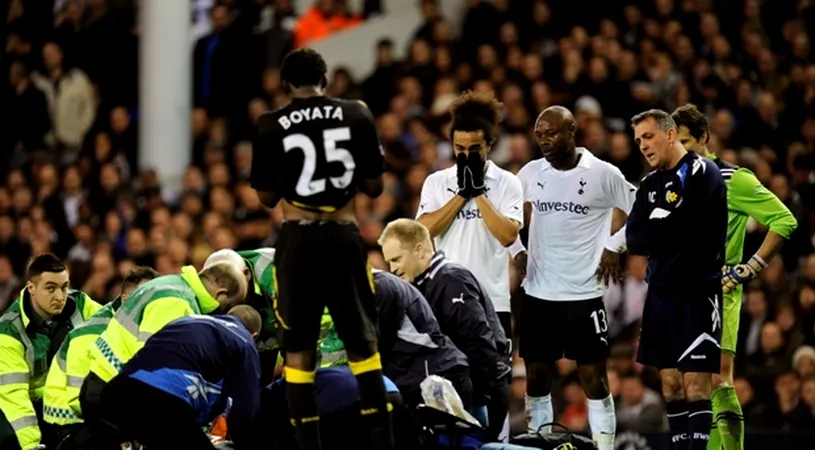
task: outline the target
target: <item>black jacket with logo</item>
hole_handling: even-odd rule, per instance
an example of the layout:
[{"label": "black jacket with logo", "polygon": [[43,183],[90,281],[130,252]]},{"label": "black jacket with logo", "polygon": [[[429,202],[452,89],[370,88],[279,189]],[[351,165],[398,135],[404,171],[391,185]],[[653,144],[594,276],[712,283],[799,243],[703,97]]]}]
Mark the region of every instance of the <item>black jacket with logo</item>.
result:
[{"label": "black jacket with logo", "polygon": [[719,169],[714,162],[689,151],[673,169],[653,171],[642,180],[633,208],[628,217],[626,232],[628,253],[648,256],[648,271],[647,280],[650,286],[682,288],[720,280],[725,256],[725,244],[728,221],[728,209],[725,184]]},{"label": "black jacket with logo", "polygon": [[467,358],[441,330],[431,307],[422,295],[414,286],[387,272],[374,271],[374,279],[380,332],[379,347],[385,375],[391,379],[403,392],[418,390],[421,382],[429,375],[441,375],[455,368],[468,366]]},{"label": "black jacket with logo", "polygon": [[443,252],[439,251],[434,256],[428,269],[415,279],[414,283],[427,300],[433,310],[443,333],[450,337],[455,345],[467,356],[473,385],[473,405],[485,405],[497,380],[506,375],[511,369],[509,358],[511,349],[490,298],[471,272],[462,266],[454,263],[446,258]]}]

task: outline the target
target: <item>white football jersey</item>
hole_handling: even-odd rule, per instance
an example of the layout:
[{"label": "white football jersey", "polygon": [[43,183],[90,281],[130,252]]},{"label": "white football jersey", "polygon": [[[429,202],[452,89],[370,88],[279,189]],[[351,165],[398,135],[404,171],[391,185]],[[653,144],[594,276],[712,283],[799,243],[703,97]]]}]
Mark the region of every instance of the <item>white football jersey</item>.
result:
[{"label": "white football jersey", "polygon": [[[459,212],[450,227],[434,240],[436,248],[445,252],[448,259],[465,267],[473,273],[489,295],[497,312],[510,312],[509,266],[510,262],[509,251],[493,236],[484,223],[475,201],[471,198]],[[486,197],[500,214],[523,224],[523,194],[520,181],[515,175],[498,167],[493,162],[489,162],[485,173]],[[420,204],[416,217],[438,210],[457,194],[457,174],[455,165],[449,168],[435,172],[426,179],[422,188]]]},{"label": "white football jersey", "polygon": [[532,161],[525,165],[518,174],[524,190],[524,203],[530,203],[532,211],[529,226],[527,274],[524,285],[527,294],[537,298],[556,301],[583,300],[601,297],[603,293],[602,286],[596,280],[595,272],[611,231],[613,207],[628,213],[635,200],[636,188],[627,182],[618,168],[597,158],[585,148],[577,148],[581,156],[576,168],[566,171],[555,170],[544,158]]}]

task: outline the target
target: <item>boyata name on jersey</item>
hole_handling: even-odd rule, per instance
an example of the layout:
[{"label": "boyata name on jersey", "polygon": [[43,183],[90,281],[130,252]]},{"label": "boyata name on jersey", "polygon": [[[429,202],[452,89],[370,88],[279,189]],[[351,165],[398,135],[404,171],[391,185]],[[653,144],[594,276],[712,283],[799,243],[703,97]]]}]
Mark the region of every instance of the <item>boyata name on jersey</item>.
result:
[{"label": "boyata name on jersey", "polygon": [[534,209],[539,213],[554,212],[567,212],[579,215],[588,215],[591,206],[584,205],[570,201],[569,202],[553,201],[546,201],[535,199],[530,202]]},{"label": "boyata name on jersey", "polygon": [[282,126],[284,130],[288,130],[293,124],[299,124],[304,121],[308,122],[314,120],[328,119],[342,121],[344,117],[342,108],[335,105],[318,105],[294,110],[285,115],[278,118],[278,123]]}]

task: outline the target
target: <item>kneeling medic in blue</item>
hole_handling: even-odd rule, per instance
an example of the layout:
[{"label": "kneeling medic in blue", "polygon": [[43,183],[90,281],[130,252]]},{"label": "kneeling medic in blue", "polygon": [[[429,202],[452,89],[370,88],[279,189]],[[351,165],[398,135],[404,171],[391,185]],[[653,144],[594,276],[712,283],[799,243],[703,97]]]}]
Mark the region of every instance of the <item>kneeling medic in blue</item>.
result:
[{"label": "kneeling medic in blue", "polygon": [[261,327],[261,319],[257,311],[246,305],[233,307],[226,316],[210,316],[192,315],[173,321],[147,340],[146,345],[125,365],[120,373],[102,390],[102,419],[116,427],[120,442],[137,441],[152,450],[176,449],[199,450],[215,448],[201,428],[223,412],[229,396],[233,402],[226,420],[236,450],[256,448],[253,425],[260,409],[260,364],[255,342]]}]

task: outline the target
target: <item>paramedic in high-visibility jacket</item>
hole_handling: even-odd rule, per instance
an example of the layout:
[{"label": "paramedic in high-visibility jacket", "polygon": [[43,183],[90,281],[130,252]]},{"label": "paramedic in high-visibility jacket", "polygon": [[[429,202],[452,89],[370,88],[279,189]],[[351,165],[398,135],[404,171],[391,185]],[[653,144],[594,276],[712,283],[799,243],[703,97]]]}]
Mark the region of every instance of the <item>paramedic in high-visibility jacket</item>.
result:
[{"label": "paramedic in high-visibility jacket", "polygon": [[[244,273],[248,286],[246,303],[258,311],[262,319],[262,329],[258,338],[258,348],[261,364],[261,385],[265,386],[274,381],[275,370],[282,361],[280,357],[280,346],[277,337],[277,317],[275,312],[276,290],[276,280],[274,264],[275,248],[260,248],[255,250],[236,251],[229,249],[223,249],[213,252],[204,263],[204,268],[219,262],[227,262],[231,263]],[[326,307],[321,322],[318,349],[332,332],[335,339],[339,339],[334,328],[332,319]],[[340,349],[345,356],[344,346]]]},{"label": "paramedic in high-visibility jacket", "polygon": [[49,364],[64,338],[73,328],[78,326],[102,307],[84,293],[70,288],[68,268],[53,254],[43,254],[34,258],[28,265],[26,286],[15,301],[0,318],[0,422],[0,448],[21,448],[27,450],[42,444],[51,445],[54,437],[47,426],[39,420],[42,416],[42,398]]},{"label": "paramedic in high-visibility jacket", "polygon": [[260,366],[255,341],[261,327],[261,319],[257,311],[246,305],[239,305],[224,315],[207,316],[193,315],[176,320],[159,330],[133,358],[125,364],[120,373],[102,391],[102,412],[105,422],[112,424],[126,441],[136,441],[151,450],[215,450],[203,429],[206,425],[226,410],[229,398],[231,405],[225,416],[234,450],[259,450],[256,440],[268,429],[255,420],[260,410]]},{"label": "paramedic in high-visibility jacket", "polygon": [[275,368],[278,357],[280,346],[277,337],[277,323],[274,307],[276,296],[276,285],[274,263],[275,248],[259,248],[254,250],[235,251],[231,249],[223,249],[213,252],[204,263],[204,269],[218,262],[230,262],[243,272],[248,284],[246,304],[258,311],[262,320],[262,328],[258,340],[258,349],[260,357],[262,371],[261,384],[265,386],[273,381]]},{"label": "paramedic in high-visibility jacket", "polygon": [[148,338],[173,320],[193,314],[207,314],[227,311],[232,307],[246,302],[247,284],[243,274],[232,264],[224,262],[213,265],[198,272],[191,266],[184,266],[180,275],[165,275],[150,281],[135,291],[130,299],[119,308],[105,330],[90,349],[90,371],[80,390],[80,406],[85,420],[97,440],[117,444],[111,430],[99,421],[99,405],[101,390],[144,345]]},{"label": "paramedic in high-visibility jacket", "polygon": [[90,438],[89,433],[83,431],[84,426],[79,401],[80,388],[89,371],[90,360],[87,352],[105,329],[115,313],[137,288],[149,281],[160,276],[155,270],[149,267],[142,266],[132,269],[122,282],[120,296],[105,305],[80,326],[72,330],[62,343],[51,365],[46,381],[43,402],[43,417],[46,422],[60,427],[56,434],[61,442],[68,434],[70,441],[78,446]]}]

